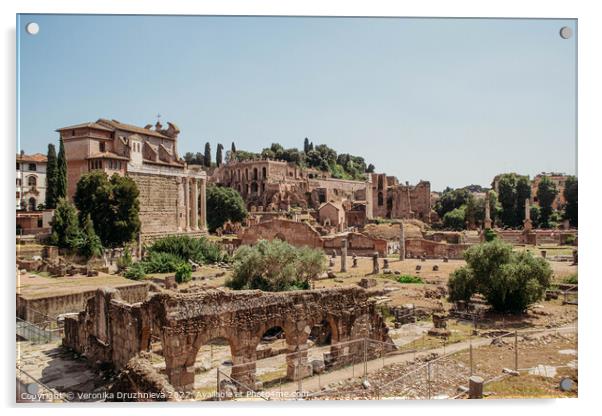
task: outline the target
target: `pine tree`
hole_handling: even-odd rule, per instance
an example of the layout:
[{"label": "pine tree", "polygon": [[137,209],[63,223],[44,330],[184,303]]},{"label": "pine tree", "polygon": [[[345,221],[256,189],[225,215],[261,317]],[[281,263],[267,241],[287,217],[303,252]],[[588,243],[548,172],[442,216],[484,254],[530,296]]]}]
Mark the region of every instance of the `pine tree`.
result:
[{"label": "pine tree", "polygon": [[233,154],[236,153],[236,147],[234,142],[232,142],[231,147],[231,151]]},{"label": "pine tree", "polygon": [[211,167],[211,147],[209,142],[208,141],[205,145],[204,158],[204,166],[209,167]]},{"label": "pine tree", "polygon": [[54,197],[57,202],[59,198],[65,198],[67,195],[67,166],[66,162],[65,151],[62,136],[59,140],[59,151],[57,160],[56,177],[56,182],[54,194]]},{"label": "pine tree", "polygon": [[48,144],[47,161],[47,186],[45,200],[45,205],[47,209],[55,209],[57,201],[56,193],[57,177],[57,159],[56,152],[54,144]]},{"label": "pine tree", "polygon": [[220,143],[219,142],[217,146],[216,157],[216,164],[218,167],[222,165],[223,157],[223,145]]},{"label": "pine tree", "polygon": [[304,153],[308,153],[310,149],[309,148],[310,144],[309,146],[309,139],[306,137],[304,140]]}]

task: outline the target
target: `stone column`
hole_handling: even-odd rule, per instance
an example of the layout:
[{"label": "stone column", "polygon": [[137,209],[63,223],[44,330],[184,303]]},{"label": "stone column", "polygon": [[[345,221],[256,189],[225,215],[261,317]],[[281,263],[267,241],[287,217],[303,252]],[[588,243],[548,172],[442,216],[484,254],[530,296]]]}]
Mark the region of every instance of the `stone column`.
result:
[{"label": "stone column", "polygon": [[380,269],[379,267],[379,263],[378,261],[379,257],[378,253],[374,253],[372,257],[373,263],[373,269],[372,274],[378,274]]},{"label": "stone column", "polygon": [[185,209],[184,207],[185,217],[185,227],[186,231],[190,231],[190,197],[189,182],[189,178],[185,177],[183,178],[184,188],[184,201]]},{"label": "stone column", "polygon": [[400,225],[400,229],[399,248],[399,257],[401,261],[405,260],[405,237],[403,221]]},{"label": "stone column", "polygon": [[492,223],[490,213],[490,196],[489,192],[486,193],[485,204],[485,211],[484,228],[487,229],[491,229]]},{"label": "stone column", "polygon": [[[528,197],[525,201],[525,218],[523,222],[523,227],[525,232],[527,232],[531,231],[532,227],[532,222],[530,218],[530,202]],[[525,241],[526,244],[529,241]]]},{"label": "stone column", "polygon": [[347,254],[348,242],[347,238],[342,239],[341,258],[341,272],[345,272],[347,271],[346,262]]},{"label": "stone column", "polygon": [[201,204],[201,229],[206,231],[207,227],[206,203],[206,179],[202,179],[201,182],[200,192]]},{"label": "stone column", "polygon": [[191,215],[192,227],[191,225],[192,230],[196,231],[199,229],[198,224],[198,197],[199,199],[198,190],[198,183],[197,179],[192,179],[192,202],[191,206],[192,210]]},{"label": "stone column", "polygon": [[483,399],[483,387],[484,381],[482,377],[478,376],[471,376],[469,379],[469,399]]}]

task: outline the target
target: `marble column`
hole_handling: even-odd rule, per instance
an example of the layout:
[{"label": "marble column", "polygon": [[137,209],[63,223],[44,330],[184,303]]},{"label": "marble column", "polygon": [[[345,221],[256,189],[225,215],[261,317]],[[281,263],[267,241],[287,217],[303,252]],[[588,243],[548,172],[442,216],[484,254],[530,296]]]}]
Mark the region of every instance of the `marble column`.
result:
[{"label": "marble column", "polygon": [[487,229],[491,229],[492,223],[490,213],[490,196],[489,192],[487,192],[485,200],[485,211],[484,228]]},{"label": "marble column", "polygon": [[405,260],[405,240],[404,227],[403,223],[404,222],[400,223],[400,228],[399,249],[399,257],[401,261]]},{"label": "marble column", "polygon": [[201,229],[206,231],[207,227],[206,204],[206,179],[202,179],[201,182],[200,192],[201,204]]},{"label": "marble column", "polygon": [[199,198],[198,191],[198,179],[192,179],[192,205],[191,203],[192,210],[191,214],[192,223],[191,227],[193,231],[197,231],[199,229],[198,224],[198,196]]},{"label": "marble column", "polygon": [[189,178],[185,177],[183,178],[184,188],[184,198],[185,210],[184,208],[185,216],[185,227],[186,231],[190,231],[190,197],[189,182]]}]

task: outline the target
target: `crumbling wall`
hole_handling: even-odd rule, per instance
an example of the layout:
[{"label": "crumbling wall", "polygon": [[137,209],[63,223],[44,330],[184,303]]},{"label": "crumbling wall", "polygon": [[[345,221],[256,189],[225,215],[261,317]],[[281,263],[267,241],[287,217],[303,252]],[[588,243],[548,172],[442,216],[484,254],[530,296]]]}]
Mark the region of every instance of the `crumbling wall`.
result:
[{"label": "crumbling wall", "polygon": [[304,222],[282,219],[273,219],[257,224],[255,224],[243,230],[239,236],[242,245],[251,245],[262,239],[270,241],[276,238],[278,238],[295,246],[307,246],[315,248],[321,248],[323,244],[320,234],[310,225]]},{"label": "crumbling wall", "polygon": [[108,397],[107,401],[114,402],[119,402],[180,401],[180,397],[174,388],[163,375],[159,374],[150,361],[141,354],[130,359],[119,374],[116,380],[108,391]]},{"label": "crumbling wall", "polygon": [[[144,303],[127,305],[114,290],[100,289],[77,316],[66,318],[64,345],[84,355],[93,362],[112,363],[117,369],[125,367],[130,360],[148,348],[151,335],[161,340],[168,380],[176,389],[191,390],[194,384],[194,363],[200,347],[217,338],[225,338],[230,343],[233,365],[231,377],[250,389],[255,388],[255,364],[258,346],[262,336],[268,329],[278,326],[284,329],[288,352],[300,355],[287,355],[287,373],[290,380],[305,374],[311,367],[308,362],[308,337],[313,327],[327,322],[331,330],[333,343],[367,337],[379,341],[390,341],[387,326],[375,307],[375,303],[364,289],[357,287],[271,293],[258,291],[190,290],[186,292],[162,292],[153,294]],[[368,351],[371,355],[386,347],[376,342]],[[331,365],[336,364],[338,346],[332,345]],[[362,348],[358,343],[354,348]]]},{"label": "crumbling wall", "polygon": [[428,258],[441,258],[446,257],[452,259],[462,259],[464,253],[470,246],[470,244],[450,244],[443,242],[439,242],[423,239],[406,239],[405,242],[406,257],[415,258],[424,256]]}]

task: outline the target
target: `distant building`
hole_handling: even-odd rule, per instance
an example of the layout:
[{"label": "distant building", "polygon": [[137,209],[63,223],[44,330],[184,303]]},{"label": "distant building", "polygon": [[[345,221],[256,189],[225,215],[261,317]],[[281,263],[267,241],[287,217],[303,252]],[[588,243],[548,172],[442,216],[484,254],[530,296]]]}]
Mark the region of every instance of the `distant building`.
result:
[{"label": "distant building", "polygon": [[16,156],[16,210],[37,211],[40,205],[45,203],[47,181],[46,177],[47,161],[47,157],[39,152],[31,155],[27,155],[23,152]]},{"label": "distant building", "polygon": [[431,223],[431,215],[432,207],[430,182],[421,180],[417,185],[411,185],[407,182],[401,185],[395,176],[388,176],[383,173],[372,173],[372,180],[373,214],[376,217],[399,219],[418,219],[427,223]]},{"label": "distant building", "polygon": [[552,204],[552,209],[558,210],[562,208],[566,203],[564,196],[564,191],[568,175],[563,173],[549,172],[551,173],[542,172],[534,177],[531,183],[531,191],[532,199],[534,203],[539,204],[537,196],[537,191],[539,184],[544,177],[548,177],[556,187],[558,193],[555,199]]},{"label": "distant building", "polygon": [[72,198],[76,190],[77,183],[83,174],[97,170],[103,171],[110,176],[114,174],[124,175],[133,179],[139,190],[141,236],[143,240],[151,240],[157,237],[173,234],[185,234],[198,235],[206,233],[206,202],[205,198],[207,175],[199,166],[189,166],[179,158],[177,151],[177,140],[180,130],[170,122],[165,130],[160,122],[142,127],[103,118],[93,121],[57,129],[64,143],[67,166],[67,176],[68,196]]}]

